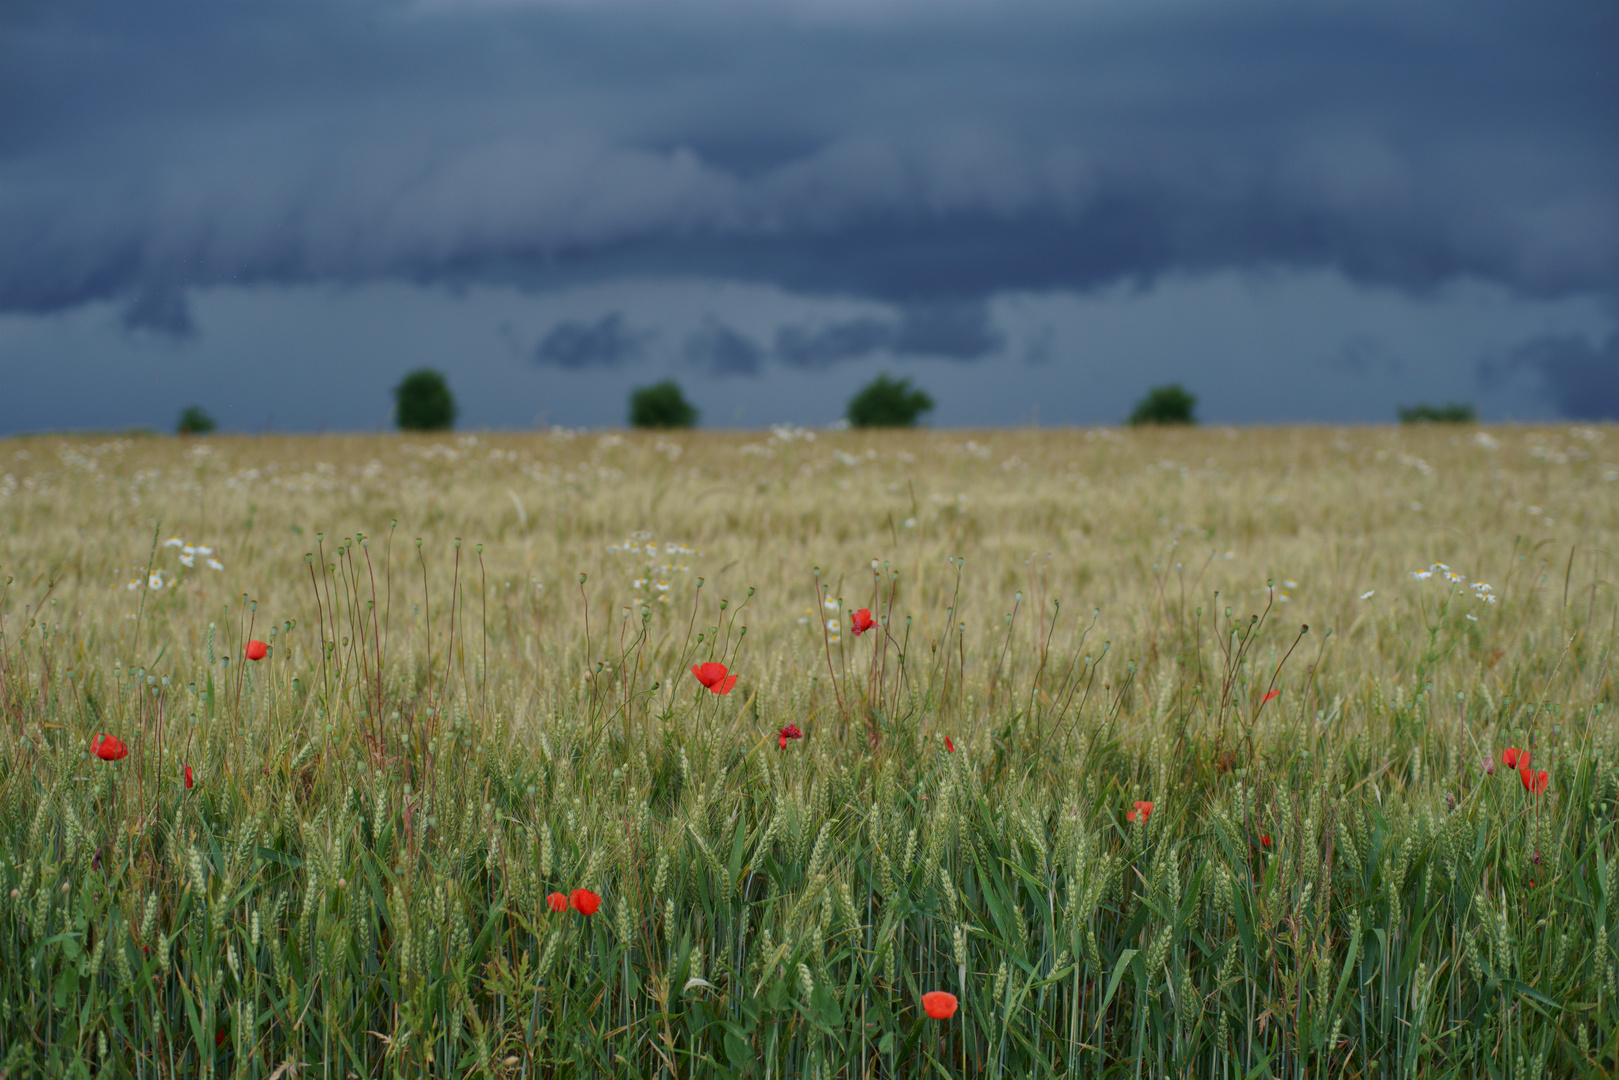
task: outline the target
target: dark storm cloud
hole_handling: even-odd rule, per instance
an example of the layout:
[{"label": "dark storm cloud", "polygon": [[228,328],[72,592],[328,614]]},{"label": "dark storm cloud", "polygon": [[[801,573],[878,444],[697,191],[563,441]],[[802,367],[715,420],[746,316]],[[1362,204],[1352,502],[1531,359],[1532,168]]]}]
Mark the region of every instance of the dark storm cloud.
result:
[{"label": "dark storm cloud", "polygon": [[696,331],[688,336],[684,345],[684,357],[687,363],[700,368],[714,375],[753,375],[760,371],[764,358],[764,351],[753,339],[725,324],[710,318]]},{"label": "dark storm cloud", "polygon": [[790,367],[821,368],[840,361],[861,359],[884,350],[898,356],[921,356],[971,361],[999,351],[1005,344],[1005,336],[993,325],[987,305],[983,300],[961,301],[946,300],[908,306],[899,321],[888,321],[868,316],[811,328],[792,324],[779,327],[775,342],[775,354]]},{"label": "dark storm cloud", "polygon": [[775,353],[785,363],[791,366],[811,369],[827,367],[842,360],[859,359],[892,346],[897,327],[891,322],[869,317],[863,317],[813,328],[790,324],[779,328],[775,340]]},{"label": "dark storm cloud", "polygon": [[[1581,336],[1547,336],[1528,342],[1514,350],[1507,363],[1507,369],[1526,368],[1539,372],[1544,391],[1564,417],[1583,420],[1619,420],[1619,333],[1614,333],[1597,347]],[[1487,382],[1495,373],[1487,369],[1482,374]]]},{"label": "dark storm cloud", "polygon": [[[1619,11],[1610,2],[1453,5],[1357,2],[958,3],[554,3],[132,4],[100,3],[0,7],[0,312],[43,312],[117,298],[132,326],[185,333],[184,289],[217,284],[507,281],[532,289],[623,275],[717,275],[900,304],[907,313],[892,334],[868,323],[791,333],[776,343],[782,359],[808,367],[881,349],[967,359],[999,350],[994,329],[972,304],[1005,289],[1069,289],[1225,268],[1332,268],[1358,280],[1419,292],[1467,275],[1537,297],[1619,289]],[[758,345],[707,362],[757,368]],[[555,362],[602,356],[561,342]]]},{"label": "dark storm cloud", "polygon": [[189,304],[183,292],[177,286],[145,285],[135,295],[123,312],[121,323],[127,330],[149,330],[177,338],[191,337],[195,332]]},{"label": "dark storm cloud", "polygon": [[593,323],[572,320],[559,323],[539,342],[534,351],[535,362],[574,370],[590,367],[615,367],[624,362],[639,359],[643,353],[643,345],[649,334],[629,331],[621,312],[613,312]]}]

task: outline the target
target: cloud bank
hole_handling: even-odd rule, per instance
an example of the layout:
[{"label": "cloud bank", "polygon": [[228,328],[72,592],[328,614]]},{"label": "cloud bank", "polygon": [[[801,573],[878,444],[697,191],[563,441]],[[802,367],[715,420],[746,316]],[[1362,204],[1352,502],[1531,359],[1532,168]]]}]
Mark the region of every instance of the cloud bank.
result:
[{"label": "cloud bank", "polygon": [[[715,321],[677,345],[688,362],[722,374],[754,372],[768,355],[805,370],[877,354],[981,358],[1003,347],[984,302],[1004,291],[1076,290],[1233,268],[1324,270],[1418,294],[1471,278],[1538,298],[1619,290],[1619,10],[1606,3],[1415,5],[1362,0],[1289,6],[1255,2],[857,4],[782,2],[418,4],[357,0],[341,4],[6,4],[0,18],[0,313],[46,313],[115,300],[129,329],[182,337],[195,332],[187,291],[214,285],[512,284],[536,290],[635,275],[700,275],[891,304],[898,317],[782,327],[766,342]],[[569,370],[636,359],[649,341],[611,317],[558,324],[533,347],[535,361]],[[1536,362],[1554,386],[1613,363],[1612,344],[1586,360],[1546,345]]]}]

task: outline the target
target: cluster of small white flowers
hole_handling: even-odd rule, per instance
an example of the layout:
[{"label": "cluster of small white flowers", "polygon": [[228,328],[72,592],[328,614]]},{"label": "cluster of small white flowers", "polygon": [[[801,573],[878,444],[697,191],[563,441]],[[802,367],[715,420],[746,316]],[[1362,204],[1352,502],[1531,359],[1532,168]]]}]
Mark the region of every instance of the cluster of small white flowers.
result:
[{"label": "cluster of small white flowers", "polygon": [[[1466,585],[1473,593],[1475,599],[1491,604],[1497,603],[1498,597],[1494,594],[1492,586],[1482,581],[1467,582],[1466,576],[1444,564],[1435,562],[1428,569],[1410,572],[1413,578],[1419,580],[1428,580],[1439,574],[1443,580],[1455,585]],[[1372,594],[1368,591],[1361,599],[1369,598]]]},{"label": "cluster of small white flowers", "polygon": [[224,570],[223,564],[214,557],[214,548],[207,546],[193,545],[178,537],[171,537],[162,544],[165,549],[178,548],[180,552],[179,560],[185,567],[195,567],[198,556],[204,558],[209,568],[218,571]]},{"label": "cluster of small white flowers", "polygon": [[[179,549],[179,563],[185,568],[195,568],[198,558],[204,559],[207,567],[215,571],[224,571],[224,564],[215,557],[215,549],[209,546],[193,545],[178,537],[171,537],[161,545],[162,549]],[[147,588],[157,590],[179,584],[180,571],[161,568],[149,570],[141,564],[133,568],[140,572],[126,583],[126,590],[133,591],[140,589],[144,583]]]},{"label": "cluster of small white flowers", "polygon": [[[638,590],[649,590],[655,594],[658,602],[668,604],[673,576],[690,571],[690,565],[680,560],[688,556],[698,556],[702,553],[682,543],[666,542],[660,545],[648,531],[635,531],[623,544],[608,544],[605,550],[610,554],[626,554],[638,556],[644,561],[645,574],[632,579],[632,587]],[[634,603],[639,604],[645,602],[638,597]]]}]

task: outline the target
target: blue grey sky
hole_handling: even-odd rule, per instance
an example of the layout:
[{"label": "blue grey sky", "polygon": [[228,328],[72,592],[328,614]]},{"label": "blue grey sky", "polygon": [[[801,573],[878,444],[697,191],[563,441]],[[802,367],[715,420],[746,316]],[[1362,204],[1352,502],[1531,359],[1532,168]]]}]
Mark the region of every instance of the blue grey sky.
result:
[{"label": "blue grey sky", "polygon": [[938,426],[1116,423],[1148,386],[1178,380],[1197,393],[1203,418],[1228,423],[1388,421],[1404,402],[1472,401],[1488,419],[1619,418],[1619,7],[1602,3],[1217,2],[1213,0],[430,0],[53,2],[0,4],[0,431],[171,425],[181,406],[199,403],[231,431],[385,428],[394,384],[407,369],[433,365],[449,375],[465,428],[620,425],[631,387],[674,376],[714,427],[829,422],[877,371],[909,375],[934,395]]}]

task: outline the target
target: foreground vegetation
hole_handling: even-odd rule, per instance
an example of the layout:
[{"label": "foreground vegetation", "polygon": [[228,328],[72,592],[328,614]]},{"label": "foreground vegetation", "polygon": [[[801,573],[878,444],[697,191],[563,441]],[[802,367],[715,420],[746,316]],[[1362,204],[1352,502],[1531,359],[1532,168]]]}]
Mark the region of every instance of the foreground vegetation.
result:
[{"label": "foreground vegetation", "polygon": [[[936,433],[607,434],[101,441],[50,437],[0,442],[0,1073],[24,1075],[435,1076],[1613,1076],[1619,1073],[1613,652],[1619,610],[1610,581],[1619,441],[1609,429],[1423,429]],[[696,663],[722,663],[738,679],[722,696],[692,678]],[[960,999],[949,1020],[923,1014],[930,990]],[[592,914],[547,899],[577,889],[601,897]],[[1502,760],[1509,747],[1533,757],[1527,775]],[[879,624],[856,636],[858,608]]]}]

